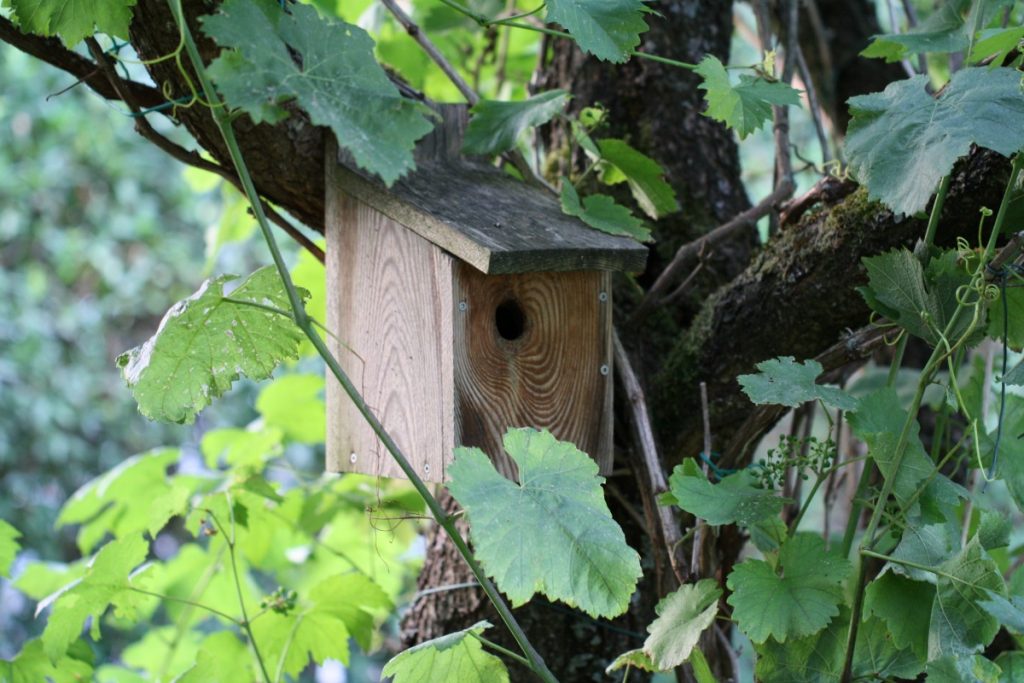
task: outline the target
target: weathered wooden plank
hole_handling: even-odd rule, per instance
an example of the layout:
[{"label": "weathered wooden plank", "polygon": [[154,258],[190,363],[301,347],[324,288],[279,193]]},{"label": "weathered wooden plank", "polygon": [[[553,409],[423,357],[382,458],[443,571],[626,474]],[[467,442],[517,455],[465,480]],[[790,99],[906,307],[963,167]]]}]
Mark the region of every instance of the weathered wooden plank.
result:
[{"label": "weathered wooden plank", "polygon": [[[328,192],[327,234],[328,326],[334,336],[327,339],[330,348],[373,410],[425,481],[443,481],[445,462],[451,458],[455,440],[452,335],[452,258],[419,236],[342,192]],[[331,377],[327,383],[327,471],[355,472],[390,477],[404,476],[337,383]]]},{"label": "weathered wooden plank", "polygon": [[501,437],[509,427],[548,428],[557,438],[570,441],[597,460],[603,473],[610,471],[612,450],[611,402],[612,398],[611,305],[608,273],[591,272],[485,275],[461,262],[455,266],[454,294],[456,303],[454,327],[456,421],[459,426],[458,443],[483,448],[506,476],[514,475],[514,466],[502,451]]},{"label": "weathered wooden plank", "polygon": [[369,177],[340,155],[336,176],[341,188],[483,272],[497,274],[576,270],[643,271],[648,249],[631,239],[613,236],[591,229],[578,219],[563,214],[557,198],[549,191],[528,185],[487,163],[458,157],[465,115],[452,106],[443,106],[444,122],[417,147],[418,170],[387,188],[378,180]]}]

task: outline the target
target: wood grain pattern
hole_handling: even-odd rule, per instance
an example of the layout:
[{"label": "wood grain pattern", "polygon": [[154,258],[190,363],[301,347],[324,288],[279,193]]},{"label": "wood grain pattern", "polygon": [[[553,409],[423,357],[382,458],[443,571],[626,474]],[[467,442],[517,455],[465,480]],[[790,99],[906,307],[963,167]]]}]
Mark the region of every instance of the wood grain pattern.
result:
[{"label": "wood grain pattern", "polygon": [[642,272],[647,258],[647,248],[629,238],[612,236],[590,228],[578,219],[562,213],[558,200],[551,192],[525,184],[490,164],[458,157],[465,120],[464,110],[449,105],[440,107],[445,121],[417,146],[417,170],[387,188],[379,181],[362,172],[343,154],[327,157],[339,159],[336,177],[346,191],[484,273],[501,274],[531,272],[594,270]]},{"label": "wood grain pattern", "polygon": [[[345,193],[329,190],[327,228],[328,327],[338,339],[328,338],[329,346],[366,400],[425,481],[442,481],[445,462],[451,459],[455,440],[452,335],[452,258],[422,238]],[[338,385],[331,377],[327,383],[327,471],[355,472],[388,477],[404,476]]]},{"label": "wood grain pattern", "polygon": [[[454,286],[456,305],[454,342],[455,358],[455,407],[459,432],[456,438],[461,444],[483,448],[506,476],[514,476],[514,466],[504,453],[500,439],[509,427],[547,428],[559,439],[571,441],[598,461],[602,472],[610,472],[612,451],[612,372],[610,275],[602,272],[542,273],[507,275],[485,275],[464,263],[456,263]],[[522,335],[510,340],[503,337],[496,323],[496,309],[507,301],[515,301],[523,314]]]}]

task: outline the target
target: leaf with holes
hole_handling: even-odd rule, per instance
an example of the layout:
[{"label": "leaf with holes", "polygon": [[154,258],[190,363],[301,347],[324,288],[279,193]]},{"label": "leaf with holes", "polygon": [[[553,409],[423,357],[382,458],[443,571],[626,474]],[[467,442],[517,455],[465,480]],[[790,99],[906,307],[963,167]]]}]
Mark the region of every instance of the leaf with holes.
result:
[{"label": "leaf with holes", "polygon": [[724,124],[737,132],[741,139],[760,128],[772,115],[771,105],[800,105],[799,92],[786,84],[748,75],[742,75],[738,84],[733,84],[724,65],[714,56],[707,54],[694,70],[704,79],[699,87],[706,91],[705,98],[708,104],[705,115]]},{"label": "leaf with holes", "polygon": [[718,602],[721,592],[714,580],[705,579],[693,584],[684,585],[660,601],[656,607],[657,619],[646,628],[649,634],[644,643],[643,651],[658,670],[668,670],[679,666],[689,658],[701,635],[713,622],[718,612]]},{"label": "leaf with holes", "polygon": [[563,110],[572,96],[562,90],[550,90],[521,101],[508,102],[487,100],[482,100],[472,107],[470,111],[473,116],[468,124],[463,142],[463,152],[468,154],[485,155],[493,155],[502,153],[514,147],[520,135],[529,127],[541,125],[549,121]]},{"label": "leaf with holes", "polygon": [[548,0],[547,21],[560,24],[572,35],[581,50],[602,60],[620,63],[627,61],[631,52],[640,43],[640,34],[649,29],[642,15],[648,10],[642,0]]},{"label": "leaf with holes", "polygon": [[1024,146],[1024,96],[1021,92],[1019,72],[1008,68],[967,68],[955,73],[947,86],[935,97],[927,91],[928,77],[922,75],[889,84],[883,92],[853,97],[849,101],[852,118],[848,129],[846,151],[852,173],[868,188],[870,197],[881,201],[898,214],[912,214],[925,209],[941,178],[951,171],[956,160],[968,153],[973,144],[1010,156]]},{"label": "leaf with holes", "polygon": [[393,683],[447,683],[451,681],[462,683],[507,683],[509,679],[507,670],[501,659],[483,650],[481,643],[476,636],[492,626],[484,620],[467,629],[418,644],[396,655],[385,666],[381,674],[386,677],[393,677]]},{"label": "leaf with holes", "polygon": [[843,599],[842,585],[852,568],[847,560],[826,551],[821,537],[813,534],[797,534],[783,545],[779,553],[778,566],[774,568],[763,560],[748,560],[736,566],[728,577],[727,584],[733,592],[726,601],[734,607],[733,616],[743,633],[755,643],[763,643],[770,637],[781,643],[789,639],[812,635],[826,627],[839,612]]},{"label": "leaf with holes", "polygon": [[67,46],[72,47],[95,32],[100,32],[126,39],[136,0],[3,0],[2,6],[13,8],[16,21],[23,31],[45,36],[59,35]]},{"label": "leaf with holes", "polygon": [[580,218],[585,223],[591,227],[609,234],[632,237],[638,241],[645,242],[651,239],[650,230],[625,207],[617,203],[609,195],[595,194],[586,196],[581,204],[578,193],[569,180],[562,177],[561,204],[563,213]]},{"label": "leaf with holes", "polygon": [[812,359],[799,364],[793,357],[782,357],[761,362],[756,366],[760,373],[739,376],[738,381],[747,395],[755,404],[773,404],[795,407],[811,401],[820,400],[829,406],[848,411],[855,411],[858,404],[857,400],[846,392],[834,386],[817,384],[816,379],[823,371],[821,364]]},{"label": "leaf with holes", "polygon": [[450,471],[449,491],[466,510],[477,555],[484,568],[516,606],[526,603],[536,592],[576,607],[593,616],[615,617],[625,611],[641,574],[639,555],[627,545],[623,531],[613,519],[605,501],[597,464],[572,444],[556,440],[550,433],[527,429],[510,429],[504,437],[504,448],[518,467],[519,484],[500,475],[484,452],[476,448],[458,448]]},{"label": "leaf with holes", "polygon": [[270,266],[257,270],[229,293],[224,287],[237,276],[222,276],[206,281],[195,294],[172,307],[164,317],[155,335],[143,344],[119,356],[117,362],[142,414],[151,419],[180,423],[191,423],[198,412],[223,393],[243,374],[253,380],[267,379],[281,360],[297,357],[297,348],[303,334],[289,316],[290,304],[282,282],[276,270]]},{"label": "leaf with holes", "polygon": [[314,6],[303,4],[290,5],[287,14],[272,0],[228,0],[220,6],[217,14],[202,19],[204,32],[223,47],[232,48],[210,64],[209,72],[229,105],[244,110],[257,122],[282,120],[287,114],[281,103],[292,99],[309,114],[312,123],[331,128],[340,146],[350,152],[359,166],[378,175],[389,185],[415,167],[412,152],[415,142],[434,127],[426,117],[430,111],[422,104],[403,97],[373,56],[373,40],[359,27],[321,16]]}]

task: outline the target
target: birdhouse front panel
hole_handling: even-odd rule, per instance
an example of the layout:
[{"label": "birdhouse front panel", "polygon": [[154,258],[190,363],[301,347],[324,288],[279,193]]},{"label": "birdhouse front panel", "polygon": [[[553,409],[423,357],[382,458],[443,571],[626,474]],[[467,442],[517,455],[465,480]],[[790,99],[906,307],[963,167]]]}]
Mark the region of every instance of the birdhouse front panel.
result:
[{"label": "birdhouse front panel", "polygon": [[603,471],[610,470],[612,451],[612,368],[610,274],[599,271],[558,272],[487,275],[464,263],[455,263],[454,287],[455,410],[459,444],[483,448],[506,476],[514,475],[514,465],[501,449],[501,437],[509,427],[531,427],[550,430],[559,440],[569,440],[596,459]]}]

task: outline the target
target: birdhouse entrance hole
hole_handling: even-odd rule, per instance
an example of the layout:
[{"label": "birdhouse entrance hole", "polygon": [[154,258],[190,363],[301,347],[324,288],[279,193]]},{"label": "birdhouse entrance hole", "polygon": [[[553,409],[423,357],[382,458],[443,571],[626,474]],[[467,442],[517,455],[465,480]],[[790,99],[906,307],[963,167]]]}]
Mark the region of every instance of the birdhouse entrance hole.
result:
[{"label": "birdhouse entrance hole", "polygon": [[495,323],[499,334],[504,340],[513,341],[521,337],[525,331],[526,321],[525,314],[516,299],[507,299],[496,307],[495,316]]}]

